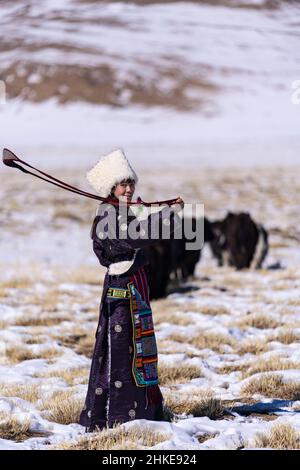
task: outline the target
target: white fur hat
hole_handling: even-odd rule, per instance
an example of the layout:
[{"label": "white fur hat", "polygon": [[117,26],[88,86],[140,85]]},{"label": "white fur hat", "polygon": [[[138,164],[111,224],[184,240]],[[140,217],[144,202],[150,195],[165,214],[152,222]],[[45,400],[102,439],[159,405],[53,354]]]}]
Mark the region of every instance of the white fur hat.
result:
[{"label": "white fur hat", "polygon": [[137,183],[138,178],[128,161],[124,153],[120,148],[111,153],[101,157],[98,163],[89,171],[86,174],[87,179],[96,192],[102,197],[108,197],[113,186],[125,179],[132,179]]}]

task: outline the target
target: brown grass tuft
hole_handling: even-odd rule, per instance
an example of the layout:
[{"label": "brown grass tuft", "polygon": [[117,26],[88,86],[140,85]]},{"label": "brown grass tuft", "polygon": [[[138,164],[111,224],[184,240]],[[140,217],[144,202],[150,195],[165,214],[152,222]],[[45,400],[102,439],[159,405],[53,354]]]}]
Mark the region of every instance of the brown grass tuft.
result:
[{"label": "brown grass tuft", "polygon": [[24,343],[29,345],[32,344],[41,344],[46,340],[46,336],[40,335],[36,335],[38,336],[31,336],[26,339],[25,339]]},{"label": "brown grass tuft", "polygon": [[48,348],[41,351],[37,353],[32,352],[30,348],[22,345],[18,346],[17,345],[13,346],[8,346],[5,351],[8,359],[13,363],[18,363],[26,360],[35,359],[45,358],[47,359],[51,358],[56,357],[62,354],[62,352],[54,348]]},{"label": "brown grass tuft", "polygon": [[165,395],[165,405],[172,413],[179,414],[192,415],[195,417],[207,416],[211,419],[216,419],[221,418],[224,414],[224,409],[220,400],[213,397],[211,393],[206,393],[200,390],[195,391],[188,394],[186,392],[179,395],[169,393]]},{"label": "brown grass tuft", "polygon": [[277,341],[283,344],[289,344],[300,341],[300,337],[299,333],[296,333],[290,329],[289,329],[284,328],[279,331],[275,333],[268,336],[268,341]]},{"label": "brown grass tuft", "polygon": [[199,349],[204,349],[208,348],[220,353],[224,351],[224,345],[234,346],[235,342],[230,336],[217,333],[208,333],[204,331],[199,331],[197,336],[189,337],[185,336],[181,333],[177,334],[172,334],[167,337],[167,339],[181,343],[188,343],[193,346]]},{"label": "brown grass tuft", "polygon": [[300,450],[300,433],[295,430],[290,424],[278,423],[273,426],[268,434],[264,433],[258,433],[255,440],[255,447],[260,448],[269,448],[281,450],[287,450],[289,449]]},{"label": "brown grass tuft", "polygon": [[201,376],[201,372],[200,368],[193,365],[168,366],[163,364],[159,364],[158,372],[159,380],[160,385],[168,385],[176,383],[185,383],[195,378],[199,378]]},{"label": "brown grass tuft", "polygon": [[[73,268],[71,272],[68,275],[68,282],[79,284],[86,284],[90,285],[99,286],[103,285],[103,276],[100,271],[98,267],[96,268],[92,267],[80,266],[82,267]],[[99,291],[99,295],[102,293]]]},{"label": "brown grass tuft", "polygon": [[0,287],[3,288],[7,288],[22,289],[27,288],[32,286],[32,281],[29,277],[21,276],[19,277],[13,277],[7,280],[2,280],[0,283]]},{"label": "brown grass tuft", "polygon": [[79,384],[87,384],[89,376],[89,368],[80,367],[80,368],[57,370],[45,372],[41,374],[37,374],[36,377],[43,378],[59,377],[66,381],[67,384],[71,386]]},{"label": "brown grass tuft", "polygon": [[241,393],[245,395],[261,394],[267,397],[273,398],[277,398],[289,400],[300,400],[300,383],[296,382],[288,381],[290,382],[284,382],[282,376],[275,374],[267,374],[261,376],[257,378],[254,378],[245,384],[242,388]]},{"label": "brown grass tuft", "polygon": [[0,386],[0,396],[11,397],[17,397],[30,402],[36,402],[40,398],[41,394],[40,386],[36,384],[5,384],[1,383]]},{"label": "brown grass tuft", "polygon": [[40,409],[44,411],[46,419],[62,424],[66,424],[77,423],[84,404],[82,400],[78,398],[75,398],[71,395],[74,393],[72,390],[56,391],[51,397],[44,400],[40,406]]},{"label": "brown grass tuft", "polygon": [[0,438],[3,439],[12,440],[16,442],[20,442],[25,440],[32,436],[30,432],[30,419],[20,421],[15,417],[8,413],[0,412]]},{"label": "brown grass tuft", "polygon": [[52,448],[52,449],[75,450],[130,450],[148,448],[153,446],[161,442],[168,440],[170,436],[164,433],[154,431],[148,428],[133,427],[129,429],[116,425],[111,429],[106,429],[94,433],[89,436],[85,436],[76,442],[74,443],[64,443],[58,446]]},{"label": "brown grass tuft", "polygon": [[243,371],[242,377],[243,379],[255,374],[264,372],[273,371],[285,370],[292,369],[300,369],[300,363],[295,363],[291,361],[287,360],[283,360],[280,356],[273,356],[266,359],[259,359],[251,364],[248,364]]},{"label": "brown grass tuft", "polygon": [[260,314],[250,314],[243,317],[237,321],[237,324],[240,328],[244,329],[245,328],[252,327],[260,329],[267,329],[276,328],[282,324],[273,318],[266,315]]},{"label": "brown grass tuft", "polygon": [[217,368],[216,371],[219,374],[229,374],[233,372],[241,372],[246,371],[249,369],[250,365],[249,363],[237,364],[233,364],[224,365]]},{"label": "brown grass tuft", "polygon": [[48,314],[39,314],[38,316],[34,315],[26,315],[26,317],[17,319],[15,323],[16,326],[51,326],[56,325],[64,321],[69,321],[72,319],[71,315],[61,314],[55,313],[54,315]]},{"label": "brown grass tuft", "polygon": [[258,355],[264,352],[268,351],[268,344],[267,344],[265,339],[261,339],[255,338],[257,339],[253,339],[242,341],[243,342],[237,344],[237,346],[236,350],[237,354],[243,355],[248,353],[256,355]]},{"label": "brown grass tuft", "polygon": [[82,222],[84,222],[84,220],[75,212],[66,208],[56,208],[54,212],[52,217],[54,222],[55,221],[58,219],[65,219],[81,223]]},{"label": "brown grass tuft", "polygon": [[89,334],[80,334],[68,335],[64,338],[60,338],[60,343],[64,346],[72,348],[76,353],[83,355],[89,358],[92,358],[94,348],[95,344],[95,333],[93,329]]}]

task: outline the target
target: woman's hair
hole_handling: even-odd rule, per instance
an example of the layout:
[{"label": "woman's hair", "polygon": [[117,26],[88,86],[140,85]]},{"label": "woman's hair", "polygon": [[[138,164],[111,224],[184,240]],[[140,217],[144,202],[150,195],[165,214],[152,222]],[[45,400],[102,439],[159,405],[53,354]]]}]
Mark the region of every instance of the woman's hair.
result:
[{"label": "woman's hair", "polygon": [[[114,193],[115,190],[118,183],[119,184],[124,182],[131,183],[129,182],[134,183],[135,183],[135,180],[131,178],[127,178],[129,179],[125,179],[121,181],[120,182],[115,184],[112,188],[109,195],[108,194],[108,198],[115,198]],[[105,204],[105,201],[101,201],[100,204],[101,206],[101,204]]]},{"label": "woman's hair", "polygon": [[128,179],[124,179],[118,183],[117,183],[112,187],[110,192],[109,197],[114,197],[114,192],[116,188],[117,184],[126,183],[135,183],[135,180],[131,178],[126,178]]}]

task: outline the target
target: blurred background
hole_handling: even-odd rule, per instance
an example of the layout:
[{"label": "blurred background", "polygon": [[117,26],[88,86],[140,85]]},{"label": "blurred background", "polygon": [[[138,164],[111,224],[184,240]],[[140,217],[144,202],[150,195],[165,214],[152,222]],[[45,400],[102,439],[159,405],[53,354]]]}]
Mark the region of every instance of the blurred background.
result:
[{"label": "blurred background", "polygon": [[158,164],[165,168],[169,165],[206,164],[212,165],[231,164],[294,164],[299,159],[300,137],[300,106],[292,105],[292,83],[300,77],[300,6],[297,0],[203,0],[190,2],[138,0],[134,1],[54,0],[2,0],[0,8],[1,26],[0,79],[6,84],[6,104],[0,106],[1,146],[11,147],[29,159],[49,167],[62,165],[88,167],[102,154],[122,145],[132,161],[142,167]]},{"label": "blurred background", "polygon": [[[272,230],[284,230],[295,238],[298,216],[298,184],[300,145],[300,105],[294,100],[297,90],[292,87],[300,77],[300,3],[292,0],[205,0],[191,2],[161,1],[26,0],[2,1],[0,7],[1,36],[0,59],[0,79],[5,86],[5,98],[0,105],[0,144],[16,152],[21,158],[69,182],[90,191],[84,175],[103,154],[121,146],[141,176],[137,191],[145,200],[181,196],[188,200],[204,202],[207,217],[222,217],[229,210],[248,210],[252,216]],[[57,248],[56,262],[65,262],[69,247],[69,261],[93,259],[88,234],[95,207],[94,202],[52,187],[16,170],[1,167],[2,221],[2,255],[4,259],[22,261],[33,250],[32,257],[51,263],[53,255],[44,252],[51,232],[51,249]]]}]

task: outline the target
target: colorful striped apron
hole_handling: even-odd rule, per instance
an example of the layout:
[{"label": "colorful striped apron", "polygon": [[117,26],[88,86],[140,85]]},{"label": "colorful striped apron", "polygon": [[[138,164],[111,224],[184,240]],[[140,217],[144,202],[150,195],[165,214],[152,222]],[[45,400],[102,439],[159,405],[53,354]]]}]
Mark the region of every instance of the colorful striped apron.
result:
[{"label": "colorful striped apron", "polygon": [[134,274],[130,276],[130,281],[127,285],[127,289],[121,289],[116,287],[110,286],[108,292],[108,297],[121,298],[129,298],[132,327],[132,343],[133,347],[132,368],[133,377],[137,386],[141,387],[145,387],[158,384],[158,374],[157,365],[158,361],[157,348],[154,330],[152,314],[149,298],[149,289],[147,277],[143,266]]}]

